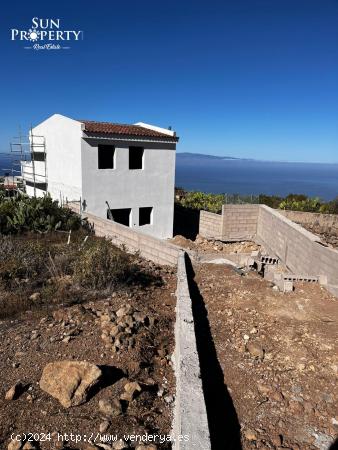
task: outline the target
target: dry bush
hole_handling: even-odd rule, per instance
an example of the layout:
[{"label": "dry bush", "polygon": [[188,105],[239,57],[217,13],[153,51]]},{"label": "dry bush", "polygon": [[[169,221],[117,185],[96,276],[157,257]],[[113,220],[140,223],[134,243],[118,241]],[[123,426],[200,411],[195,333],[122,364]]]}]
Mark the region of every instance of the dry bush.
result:
[{"label": "dry bush", "polygon": [[74,281],[78,282],[81,286],[87,287],[93,289],[101,289],[110,288],[115,285],[125,283],[132,272],[134,265],[130,256],[118,248],[112,245],[110,241],[102,239],[93,239],[86,243],[82,250],[79,254],[73,265],[74,270],[73,275]]},{"label": "dry bush", "polygon": [[[151,284],[161,284],[161,277],[147,269],[147,265],[137,263],[138,257],[129,255],[122,249],[117,248],[109,241],[92,235],[85,241],[85,235],[82,230],[72,234],[68,245],[68,235],[63,233],[33,234],[10,236],[0,236],[0,317],[6,317],[27,309],[52,307],[57,304],[66,304],[79,303],[88,297],[97,298],[107,295],[107,291],[113,289],[124,289],[132,285],[147,286]],[[35,292],[40,294],[37,301],[32,302],[29,298]]]}]

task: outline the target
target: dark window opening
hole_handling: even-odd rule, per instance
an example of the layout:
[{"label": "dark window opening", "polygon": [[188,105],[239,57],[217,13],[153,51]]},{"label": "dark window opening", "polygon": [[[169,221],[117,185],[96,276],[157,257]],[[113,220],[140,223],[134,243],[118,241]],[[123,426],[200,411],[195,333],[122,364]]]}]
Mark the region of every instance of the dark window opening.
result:
[{"label": "dark window opening", "polygon": [[152,214],[153,208],[151,207],[143,207],[139,208],[139,226],[147,225],[152,223]]},{"label": "dark window opening", "polygon": [[35,182],[27,180],[25,182],[27,186],[34,187],[37,189],[45,191],[47,191],[47,183],[41,182]]},{"label": "dark window opening", "polygon": [[33,152],[32,155],[32,160],[37,161],[45,161],[45,153],[43,152]]},{"label": "dark window opening", "polygon": [[143,165],[144,149],[141,147],[137,147],[131,146],[133,147],[129,147],[129,169],[133,170],[138,169],[143,169]]},{"label": "dark window opening", "polygon": [[114,169],[114,163],[115,147],[111,145],[98,145],[98,168],[101,169]]},{"label": "dark window opening", "polygon": [[126,208],[122,209],[113,209],[107,210],[107,218],[121,224],[126,226],[130,226],[130,221],[131,209],[129,208]]}]

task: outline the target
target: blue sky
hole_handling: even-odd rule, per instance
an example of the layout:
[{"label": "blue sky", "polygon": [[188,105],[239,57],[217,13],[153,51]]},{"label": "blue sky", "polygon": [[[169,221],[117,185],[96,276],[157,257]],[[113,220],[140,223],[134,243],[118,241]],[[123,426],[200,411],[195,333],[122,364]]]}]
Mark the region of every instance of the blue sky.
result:
[{"label": "blue sky", "polygon": [[[7,151],[9,142],[21,126],[23,131],[56,112],[72,117],[128,123],[143,121],[166,127],[171,125],[181,137],[178,151],[193,152],[272,160],[338,162],[338,0],[286,0],[176,1],[96,1],[79,0],[50,2],[13,0],[2,5],[0,34],[2,69],[0,73],[1,98],[0,151]],[[10,28],[28,30],[31,26],[33,17],[61,19],[60,30],[84,30],[84,40],[70,43],[72,49],[56,51],[25,50],[23,42],[10,40]]]}]

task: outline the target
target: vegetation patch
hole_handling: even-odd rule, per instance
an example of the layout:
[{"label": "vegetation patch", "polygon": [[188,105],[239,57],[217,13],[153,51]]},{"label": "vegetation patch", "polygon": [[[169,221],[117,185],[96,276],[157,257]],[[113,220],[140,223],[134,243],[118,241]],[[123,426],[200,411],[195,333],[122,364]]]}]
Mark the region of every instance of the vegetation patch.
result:
[{"label": "vegetation patch", "polygon": [[75,230],[79,229],[81,225],[81,221],[80,217],[67,208],[59,206],[57,201],[53,201],[49,195],[40,198],[30,197],[24,195],[20,195],[13,197],[6,197],[4,193],[0,191],[0,234],[15,234],[29,231],[38,232],[49,232],[55,230]]},{"label": "vegetation patch", "polygon": [[272,208],[308,212],[315,212],[327,214],[338,214],[338,197],[328,202],[323,201],[318,197],[311,197],[301,194],[290,194],[285,197],[277,196],[271,196],[263,194],[255,196],[232,194],[216,194],[190,191],[192,192],[185,191],[180,188],[176,188],[176,204],[188,209],[199,210],[204,210],[215,213],[221,213],[223,204],[264,204]]}]

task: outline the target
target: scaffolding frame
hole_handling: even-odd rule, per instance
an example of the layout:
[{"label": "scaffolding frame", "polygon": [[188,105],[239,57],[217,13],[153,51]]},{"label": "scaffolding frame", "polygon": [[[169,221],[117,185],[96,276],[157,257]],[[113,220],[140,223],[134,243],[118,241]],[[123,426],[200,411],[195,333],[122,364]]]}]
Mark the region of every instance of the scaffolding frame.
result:
[{"label": "scaffolding frame", "polygon": [[[24,186],[26,192],[26,181],[31,181],[33,184],[34,197],[36,197],[37,184],[47,184],[47,171],[46,150],[45,137],[33,134],[33,128],[31,127],[28,135],[22,135],[20,128],[19,131],[19,135],[13,138],[13,140],[10,144],[10,150],[9,154],[11,158],[11,168],[2,168],[12,174],[13,186],[15,183],[15,176],[21,176]],[[43,156],[43,173],[37,173],[36,168],[36,154],[40,152]]]}]

